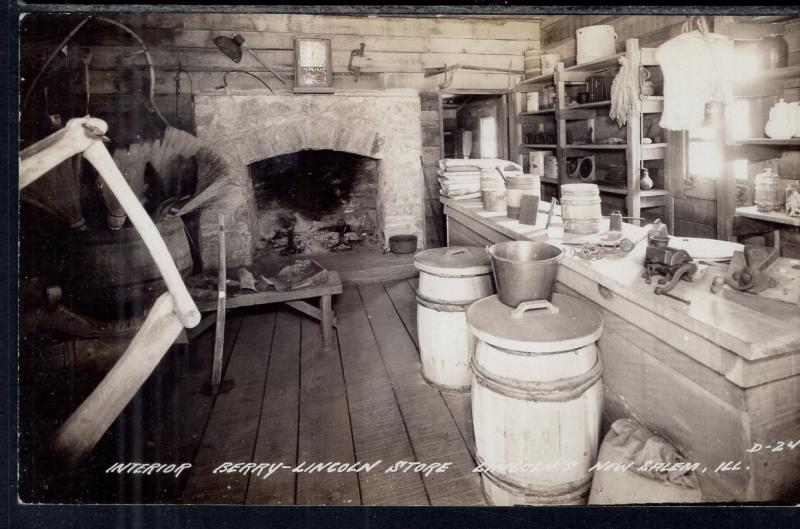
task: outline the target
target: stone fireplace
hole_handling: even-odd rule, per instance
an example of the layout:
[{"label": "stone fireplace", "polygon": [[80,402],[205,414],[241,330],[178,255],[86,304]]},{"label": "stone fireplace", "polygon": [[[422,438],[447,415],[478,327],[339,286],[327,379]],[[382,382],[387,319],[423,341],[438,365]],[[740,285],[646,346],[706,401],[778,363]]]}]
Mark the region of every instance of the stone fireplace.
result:
[{"label": "stone fireplace", "polygon": [[[383,245],[390,236],[398,234],[417,234],[419,247],[424,247],[424,189],[421,158],[420,99],[414,91],[387,91],[352,94],[318,95],[201,95],[195,97],[196,134],[226,160],[230,171],[231,195],[218,200],[200,214],[200,250],[204,268],[214,269],[218,260],[216,237],[217,214],[221,211],[226,214],[226,237],[228,264],[234,266],[252,264],[254,252],[264,236],[265,211],[260,214],[253,174],[266,163],[288,159],[317,151],[359,161],[355,166],[374,172],[373,183],[355,182],[357,203],[366,217],[370,202],[366,195],[371,184],[374,192],[374,232]],[[353,197],[341,197],[342,212],[353,212]],[[262,210],[275,206],[262,196],[260,200]],[[325,197],[314,198],[303,190],[301,199],[325,201]],[[269,174],[278,174],[274,168],[261,172],[259,178],[269,178]],[[308,215],[301,215],[303,222],[315,221]],[[265,187],[265,182],[258,181],[259,188]],[[370,220],[365,218],[365,224],[368,229]]]}]

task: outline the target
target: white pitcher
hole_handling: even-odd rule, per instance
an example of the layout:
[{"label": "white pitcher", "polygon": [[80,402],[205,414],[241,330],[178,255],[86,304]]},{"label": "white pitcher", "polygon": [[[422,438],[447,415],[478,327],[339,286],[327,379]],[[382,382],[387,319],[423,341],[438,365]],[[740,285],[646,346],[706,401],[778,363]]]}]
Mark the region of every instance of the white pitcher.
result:
[{"label": "white pitcher", "polygon": [[766,125],[765,130],[766,135],[773,139],[790,139],[796,131],[794,121],[791,116],[791,106],[782,98],[770,109],[769,120]]}]

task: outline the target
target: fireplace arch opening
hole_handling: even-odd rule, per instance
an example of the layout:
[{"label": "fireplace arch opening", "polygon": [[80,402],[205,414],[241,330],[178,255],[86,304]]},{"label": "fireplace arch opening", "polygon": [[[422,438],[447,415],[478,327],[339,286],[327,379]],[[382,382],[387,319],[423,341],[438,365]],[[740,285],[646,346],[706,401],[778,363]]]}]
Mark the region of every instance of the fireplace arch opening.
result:
[{"label": "fireplace arch opening", "polygon": [[253,184],[256,206],[256,256],[265,255],[311,254],[346,251],[381,245],[378,222],[377,195],[379,160],[351,153],[326,149],[316,150],[306,149],[267,158],[249,164],[248,169]]}]

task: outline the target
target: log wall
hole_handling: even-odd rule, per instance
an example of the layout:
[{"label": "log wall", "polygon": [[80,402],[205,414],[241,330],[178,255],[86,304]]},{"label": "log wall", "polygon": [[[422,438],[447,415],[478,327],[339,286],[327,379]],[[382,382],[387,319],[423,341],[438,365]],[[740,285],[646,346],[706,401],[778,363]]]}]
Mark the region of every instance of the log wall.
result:
[{"label": "log wall", "polygon": [[[248,71],[260,74],[275,91],[290,90],[293,76],[293,36],[312,35],[331,39],[333,70],[337,90],[403,89],[436,90],[443,76],[424,78],[423,69],[455,64],[521,70],[523,51],[528,48],[539,48],[539,21],[531,18],[431,17],[348,16],[264,14],[154,14],[116,15],[110,17],[130,26],[139,34],[149,48],[157,73],[156,93],[175,95],[174,77],[179,68],[193,76],[191,86],[187,77],[181,81],[183,93],[218,92],[224,71]],[[120,70],[142,69],[146,63],[141,55],[126,56],[138,50],[138,43],[117,28],[91,21],[76,37],[73,44],[92,47],[93,56],[90,68],[93,82],[92,91],[97,94],[127,94],[131,90],[130,79],[120,79]],[[265,63],[287,78],[289,85],[283,85],[246,51],[238,64],[223,55],[213,43],[213,38],[220,35],[231,37],[241,33],[247,46]],[[450,89],[508,89],[508,73],[457,71]],[[26,43],[23,30],[22,54],[26,62],[39,65],[53,48],[33,42]],[[229,75],[230,89],[264,91],[265,87],[252,77]],[[349,54],[363,42],[366,47],[365,58],[355,58],[353,64],[362,68],[358,83],[348,71]],[[82,72],[82,65],[76,53],[69,59],[77,74]],[[33,24],[54,15],[31,15],[26,23]],[[72,89],[82,93],[82,79],[77,75]]]},{"label": "log wall", "polygon": [[[145,13],[108,16],[136,30],[149,49],[156,73],[156,104],[170,122],[194,130],[193,94],[223,94],[228,93],[270,94],[263,84],[243,71],[260,76],[275,93],[291,92],[293,81],[293,37],[300,35],[331,38],[334,85],[337,92],[400,89],[414,89],[428,94],[422,98],[424,153],[423,165],[433,168],[441,153],[441,135],[438,131],[438,90],[445,76],[424,77],[424,69],[458,64],[522,71],[524,49],[541,47],[538,17],[396,16],[345,16],[294,14]],[[73,115],[85,113],[85,90],[84,67],[77,49],[83,47],[91,49],[92,57],[89,67],[91,86],[90,112],[110,121],[112,130],[138,130],[138,119],[156,119],[145,107],[148,77],[138,43],[124,32],[113,26],[93,20],[78,33],[57,69],[63,78],[58,90],[50,89],[49,111]],[[83,17],[56,15],[29,15],[21,32],[22,63],[30,79],[60,40]],[[519,77],[501,72],[456,70],[448,90],[505,90]],[[245,50],[238,65],[220,52],[213,42],[213,37],[243,35],[247,47],[288,81],[284,85]],[[431,225],[427,231],[431,236],[444,229],[434,171],[429,170],[426,208]],[[358,49],[364,43],[366,56],[354,58],[353,65],[361,68],[358,82],[348,70],[352,50]],[[120,117],[123,108],[128,118]],[[60,93],[56,101],[51,94]]]}]

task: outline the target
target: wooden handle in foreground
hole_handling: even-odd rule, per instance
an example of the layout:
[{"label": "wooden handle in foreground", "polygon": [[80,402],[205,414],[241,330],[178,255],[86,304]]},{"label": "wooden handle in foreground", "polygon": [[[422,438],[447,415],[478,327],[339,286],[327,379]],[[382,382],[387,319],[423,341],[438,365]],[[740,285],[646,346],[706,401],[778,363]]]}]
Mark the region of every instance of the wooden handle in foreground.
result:
[{"label": "wooden handle in foreground", "polygon": [[187,328],[194,328],[200,322],[200,313],[186,288],[182,278],[157,228],[124,178],[104,144],[100,141],[96,141],[84,151],[84,156],[96,169],[125,211],[128,217],[140,235],[154,260],[173,298],[175,311],[183,326]]},{"label": "wooden handle in foreground", "polygon": [[80,462],[92,449],[150,375],[174,342],[182,329],[182,325],[174,310],[173,297],[168,293],[164,293],[156,301],[142,326],[119,360],[89,396],[59,429],[53,442],[53,450],[72,464]]},{"label": "wooden handle in foreground", "polygon": [[104,133],[108,130],[107,124],[102,120],[95,118],[75,118],[68,121],[64,128],[43,139],[20,152],[19,181],[18,189],[22,189],[61,163],[86,149],[97,140],[88,136],[83,126],[85,124],[95,127]]}]

